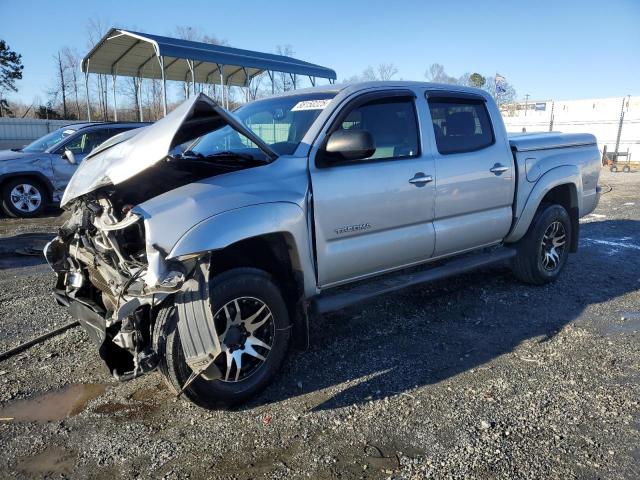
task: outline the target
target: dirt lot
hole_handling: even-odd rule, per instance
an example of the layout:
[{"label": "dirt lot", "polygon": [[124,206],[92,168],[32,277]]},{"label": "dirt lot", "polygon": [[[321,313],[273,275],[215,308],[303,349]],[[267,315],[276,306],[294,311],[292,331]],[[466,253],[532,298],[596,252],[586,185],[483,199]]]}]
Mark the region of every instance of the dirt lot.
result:
[{"label": "dirt lot", "polygon": [[[494,268],[378,300],[373,303],[325,317],[312,327],[310,351],[292,353],[277,382],[252,403],[233,411],[205,411],[173,398],[157,373],[119,385],[100,364],[94,348],[82,330],[75,329],[0,363],[0,444],[0,477],[129,478],[133,477],[214,478],[640,478],[640,173],[612,175],[605,171],[601,182],[613,188],[603,196],[597,212],[582,220],[581,246],[556,284],[537,288],[517,284],[506,268]],[[70,320],[48,295],[54,277],[37,257],[13,257],[10,237],[0,261],[0,351]],[[5,238],[19,231],[42,231],[13,222],[0,222]]]}]

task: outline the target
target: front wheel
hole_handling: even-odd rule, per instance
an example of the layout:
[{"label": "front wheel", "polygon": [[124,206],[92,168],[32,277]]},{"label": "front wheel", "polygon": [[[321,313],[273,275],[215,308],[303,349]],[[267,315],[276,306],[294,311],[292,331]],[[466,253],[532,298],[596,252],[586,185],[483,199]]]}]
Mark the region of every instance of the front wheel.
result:
[{"label": "front wheel", "polygon": [[10,180],[6,183],[2,189],[1,197],[2,209],[9,217],[28,218],[34,217],[42,213],[47,204],[47,193],[40,182],[29,178],[16,177]]},{"label": "front wheel", "polygon": [[560,205],[543,205],[538,210],[526,234],[516,245],[517,252],[513,267],[513,271],[516,277],[526,283],[540,285],[553,281],[557,278],[564,267],[568,257],[572,237],[571,222],[570,217],[566,209]]},{"label": "front wheel", "polygon": [[[205,408],[227,407],[246,401],[268,385],[279,369],[287,353],[290,337],[290,321],[285,303],[271,276],[263,271],[250,268],[238,268],[220,274],[210,281],[210,295],[215,331],[218,335],[222,352],[214,362],[221,373],[221,378],[212,381],[200,376],[184,390],[183,395],[198,405]],[[159,367],[173,391],[180,392],[192,372],[186,362],[177,326],[178,316],[174,306],[167,306],[159,312],[154,330],[154,347],[160,359]]]}]

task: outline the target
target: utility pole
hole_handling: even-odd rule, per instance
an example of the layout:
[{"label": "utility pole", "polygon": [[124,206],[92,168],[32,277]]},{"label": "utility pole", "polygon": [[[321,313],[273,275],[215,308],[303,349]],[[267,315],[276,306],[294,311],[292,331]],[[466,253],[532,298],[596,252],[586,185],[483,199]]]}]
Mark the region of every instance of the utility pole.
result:
[{"label": "utility pole", "polygon": [[528,100],[530,96],[531,95],[527,94],[525,96],[525,116],[527,115],[528,105]]}]

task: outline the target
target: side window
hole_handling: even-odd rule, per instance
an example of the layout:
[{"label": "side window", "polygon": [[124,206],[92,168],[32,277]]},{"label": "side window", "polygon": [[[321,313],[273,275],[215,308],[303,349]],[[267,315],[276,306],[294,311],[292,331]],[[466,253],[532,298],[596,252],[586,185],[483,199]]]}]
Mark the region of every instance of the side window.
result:
[{"label": "side window", "polygon": [[494,136],[489,116],[484,101],[454,98],[430,98],[428,103],[432,119],[437,148],[440,154],[448,154],[468,152],[482,149],[494,144]]},{"label": "side window", "polygon": [[112,130],[103,129],[105,130],[96,130],[83,133],[68,142],[64,147],[64,149],[70,150],[75,154],[80,154],[85,155],[112,136]]},{"label": "side window", "polygon": [[363,160],[391,159],[417,156],[419,152],[419,143],[417,122],[413,99],[407,98],[390,98],[368,102],[350,111],[341,123],[340,128],[345,129],[355,129],[368,131],[374,139],[376,150],[372,156]]}]

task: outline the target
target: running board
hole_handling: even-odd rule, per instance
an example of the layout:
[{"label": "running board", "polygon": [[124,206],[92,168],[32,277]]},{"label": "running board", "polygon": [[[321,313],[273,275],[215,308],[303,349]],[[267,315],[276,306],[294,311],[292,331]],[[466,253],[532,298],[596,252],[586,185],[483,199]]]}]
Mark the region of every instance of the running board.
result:
[{"label": "running board", "polygon": [[476,254],[470,254],[462,258],[456,257],[441,265],[416,272],[387,275],[381,279],[375,279],[361,283],[346,290],[342,289],[335,293],[330,292],[317,296],[314,300],[316,313],[322,314],[342,309],[374,298],[381,295],[394,292],[409,287],[424,283],[431,282],[462,274],[480,268],[512,259],[516,253],[515,249],[503,247],[493,251]]}]

